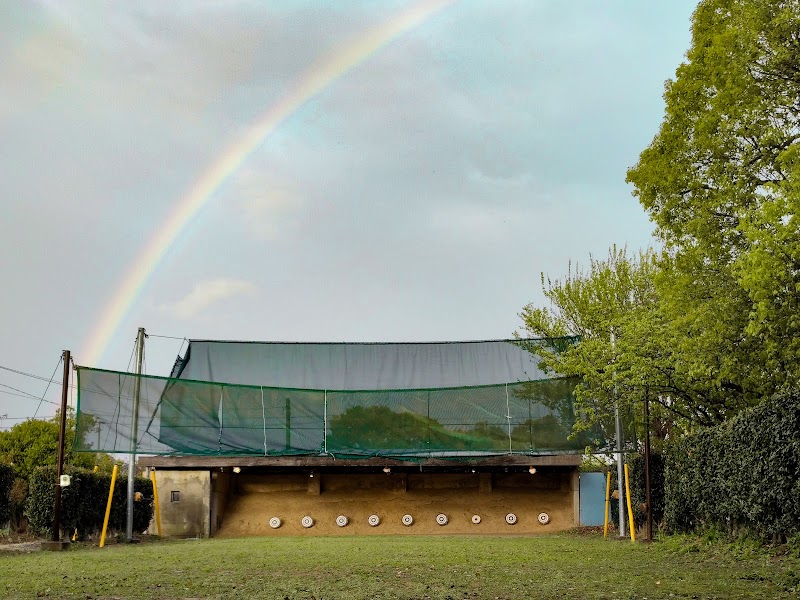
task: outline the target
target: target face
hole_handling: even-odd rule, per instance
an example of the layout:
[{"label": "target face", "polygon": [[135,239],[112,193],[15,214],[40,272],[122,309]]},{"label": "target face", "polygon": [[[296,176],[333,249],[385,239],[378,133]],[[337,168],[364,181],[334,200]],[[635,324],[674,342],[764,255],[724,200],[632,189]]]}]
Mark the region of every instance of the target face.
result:
[{"label": "target face", "polygon": [[374,527],[379,525],[380,521],[380,519],[378,515],[372,514],[374,515],[369,516],[368,521],[369,525]]},{"label": "target face", "polygon": [[414,520],[412,515],[408,514],[407,514],[402,517],[401,521],[402,521],[403,525],[407,526],[411,526],[413,524]]},{"label": "target face", "polygon": [[280,518],[276,517],[271,517],[268,522],[270,527],[274,529],[275,529],[279,528],[282,524],[282,522]]},{"label": "target face", "polygon": [[301,523],[304,528],[309,528],[313,526],[314,525],[314,521],[312,517],[308,516],[304,516],[301,520]]},{"label": "target face", "polygon": [[475,524],[480,524],[481,522],[481,517],[478,515],[473,515],[471,519],[472,523]]},{"label": "target face", "polygon": [[517,520],[517,516],[513,513],[508,513],[505,518],[506,522],[510,525],[516,524]]},{"label": "target face", "polygon": [[348,517],[344,516],[345,515],[341,515],[336,518],[336,524],[340,527],[344,527],[348,525],[349,521]]},{"label": "target face", "polygon": [[438,514],[436,517],[436,522],[441,526],[445,526],[448,522],[448,517],[444,514]]},{"label": "target face", "polygon": [[538,515],[537,519],[540,524],[545,525],[549,523],[550,519],[550,518],[548,514],[549,513],[543,512]]}]

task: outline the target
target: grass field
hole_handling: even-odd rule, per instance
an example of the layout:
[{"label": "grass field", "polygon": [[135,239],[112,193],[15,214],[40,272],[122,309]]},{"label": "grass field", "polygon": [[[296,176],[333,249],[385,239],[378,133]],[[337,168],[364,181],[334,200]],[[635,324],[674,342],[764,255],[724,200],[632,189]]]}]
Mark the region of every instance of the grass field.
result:
[{"label": "grass field", "polygon": [[0,598],[283,598],[328,599],[391,598],[465,599],[470,598],[606,598],[610,599],[705,598],[796,598],[800,589],[800,559],[739,547],[707,545],[685,538],[647,545],[603,540],[601,536],[564,534],[538,537],[444,537],[262,538],[152,542],[135,545],[115,545],[100,549],[88,546],[59,553],[0,553]]}]

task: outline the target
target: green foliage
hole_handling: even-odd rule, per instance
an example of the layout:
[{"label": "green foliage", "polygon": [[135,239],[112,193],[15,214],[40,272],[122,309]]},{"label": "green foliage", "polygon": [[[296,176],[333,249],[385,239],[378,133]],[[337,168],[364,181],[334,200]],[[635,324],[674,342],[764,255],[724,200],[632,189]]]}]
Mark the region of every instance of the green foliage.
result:
[{"label": "green foliage", "polygon": [[17,424],[8,431],[0,432],[0,459],[12,465],[16,475],[27,479],[36,467],[50,464],[54,465],[57,461],[59,428],[57,423],[51,420],[45,421],[32,419]]},{"label": "green foliage", "polygon": [[[30,478],[33,472],[37,467],[57,464],[60,422],[58,414],[49,420],[37,420],[31,419],[17,424],[9,430],[0,432],[0,460],[13,466],[16,475],[26,480]],[[81,453],[72,451],[75,433],[75,418],[71,409],[67,416],[65,447],[65,463],[84,468],[91,468],[96,465],[100,466],[102,471],[110,472],[113,467],[114,461],[108,454]]]},{"label": "green foliage", "polygon": [[[644,468],[645,466],[643,454],[629,454],[627,460],[629,472],[631,499],[635,522],[638,527],[642,527],[646,522],[646,485]],[[651,504],[652,508],[654,528],[659,526],[664,518],[665,504],[665,463],[663,455],[658,453],[651,453],[650,463]]]},{"label": "green foliage", "polygon": [[[354,406],[332,417],[327,444],[328,451],[343,454],[377,454],[398,456],[429,452],[506,452],[510,451],[525,453],[558,450],[582,450],[595,441],[588,431],[571,436],[575,418],[573,389],[577,381],[564,379],[532,382],[510,386],[492,386],[488,388],[417,391],[413,397],[402,395],[385,398],[386,405]],[[448,406],[448,416],[438,420],[424,414],[437,407]],[[506,417],[509,399],[513,404],[511,425]],[[414,405],[419,412],[409,410]]]},{"label": "green foliage", "polygon": [[[631,497],[631,503],[635,526],[640,529],[646,525],[646,485],[644,469],[644,455],[637,453],[632,453],[625,456],[625,461],[628,465]],[[654,531],[663,523],[665,507],[665,460],[663,455],[659,453],[651,453],[651,497]],[[610,519],[613,524],[618,524],[618,502],[615,498],[611,500],[610,507]],[[617,476],[616,463],[605,466],[607,470],[611,472],[611,491],[617,489]],[[629,518],[627,512],[627,501],[625,501],[625,523],[629,524]],[[625,487],[624,482],[622,488],[624,493]]]},{"label": "green foliage", "polygon": [[762,538],[770,536],[790,536],[800,534],[800,392],[780,394],[716,427],[702,430],[676,443],[668,454],[665,478],[666,498],[665,515],[668,528],[673,531],[687,531],[714,527],[731,532],[749,532]]},{"label": "green foliage", "polygon": [[800,380],[800,316],[800,130],[800,3],[775,0],[703,0],[692,18],[692,45],[665,92],[666,112],[659,133],[627,175],[639,200],[657,226],[657,233],[667,248],[663,276],[656,281],[675,361],[702,385],[700,389],[713,395],[722,418]]},{"label": "green foliage", "polygon": [[500,451],[508,449],[508,434],[500,428],[482,423],[478,424],[479,435],[447,429],[437,420],[409,412],[396,412],[385,406],[356,406],[333,418],[331,422],[331,433],[328,439],[328,448],[342,452],[355,451],[366,453],[390,453],[394,451],[462,450],[485,451]]},{"label": "green foliage", "polygon": [[0,528],[9,521],[11,514],[11,493],[14,480],[14,472],[10,465],[0,464]]},{"label": "green foliage", "polygon": [[656,449],[669,437],[675,427],[684,429],[696,424],[713,424],[723,419],[726,413],[721,407],[722,400],[713,393],[716,384],[683,364],[675,351],[683,341],[674,338],[665,304],[655,285],[663,270],[663,259],[653,251],[642,252],[631,258],[625,250],[613,247],[605,260],[591,258],[587,269],[570,266],[566,278],[553,280],[542,275],[543,292],[551,307],[526,306],[520,314],[526,335],[538,337],[573,335],[578,337],[569,344],[563,343],[564,338],[555,338],[556,343],[534,344],[529,349],[541,358],[541,365],[548,371],[581,378],[575,390],[578,429],[601,428],[607,440],[614,437],[614,413],[618,402],[624,415],[629,416],[625,439],[632,440],[634,430],[642,430],[640,418],[643,399],[649,395],[652,407],[651,415]]},{"label": "green foliage", "polygon": [[[72,467],[66,467],[63,472],[72,476],[72,485],[62,488],[61,519],[64,535],[71,535],[77,527],[81,539],[97,533],[102,527],[110,487],[111,475]],[[56,468],[52,466],[37,467],[30,480],[30,488],[25,507],[25,515],[29,520],[29,525],[32,530],[42,534],[51,530],[53,518],[56,484]],[[142,499],[134,504],[134,532],[140,532],[147,528],[153,513],[153,498],[152,483],[149,479],[136,477],[134,491],[142,493]],[[127,514],[127,490],[126,479],[118,476],[115,486],[109,525],[111,531],[125,530]]]}]

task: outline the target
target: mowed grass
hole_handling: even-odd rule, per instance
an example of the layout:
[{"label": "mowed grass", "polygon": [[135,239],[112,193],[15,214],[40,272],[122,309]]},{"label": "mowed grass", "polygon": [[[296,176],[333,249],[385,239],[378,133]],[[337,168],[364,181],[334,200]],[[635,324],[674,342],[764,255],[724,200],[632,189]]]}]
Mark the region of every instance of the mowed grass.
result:
[{"label": "mowed grass", "polygon": [[796,598],[800,563],[796,558],[772,556],[762,551],[743,553],[684,541],[648,545],[602,539],[600,535],[583,536],[566,534],[537,537],[399,537],[263,538],[168,541],[131,545],[73,548],[66,552],[0,553],[0,598],[253,598],[302,599],[419,598],[444,599],[481,598],[581,598],[596,599],[721,598]]}]

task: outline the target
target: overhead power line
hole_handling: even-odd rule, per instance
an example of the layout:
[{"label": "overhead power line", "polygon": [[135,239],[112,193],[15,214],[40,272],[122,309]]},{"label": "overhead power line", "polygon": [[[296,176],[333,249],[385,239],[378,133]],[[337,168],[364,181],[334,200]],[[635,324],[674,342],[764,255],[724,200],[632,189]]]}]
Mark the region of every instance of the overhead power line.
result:
[{"label": "overhead power line", "polygon": [[[11,368],[6,366],[0,365],[0,370],[11,372],[17,374],[42,381],[52,384],[63,386],[63,382],[52,378],[49,379],[46,377]],[[77,386],[70,385],[69,388],[74,388]],[[35,397],[38,399],[38,396]]]},{"label": "overhead power line", "polygon": [[[41,402],[42,398],[6,384],[0,383],[0,387],[8,388],[14,392],[8,392],[4,390],[0,390],[0,392],[5,393],[11,395],[22,397],[31,400],[36,400]],[[58,406],[58,403],[47,400],[42,401]]]},{"label": "overhead power line", "polygon": [[48,381],[48,384],[42,396],[40,401],[34,414],[34,418],[35,418],[42,403],[47,393],[55,375],[59,367],[63,361],[63,354],[59,359],[53,373]]}]

